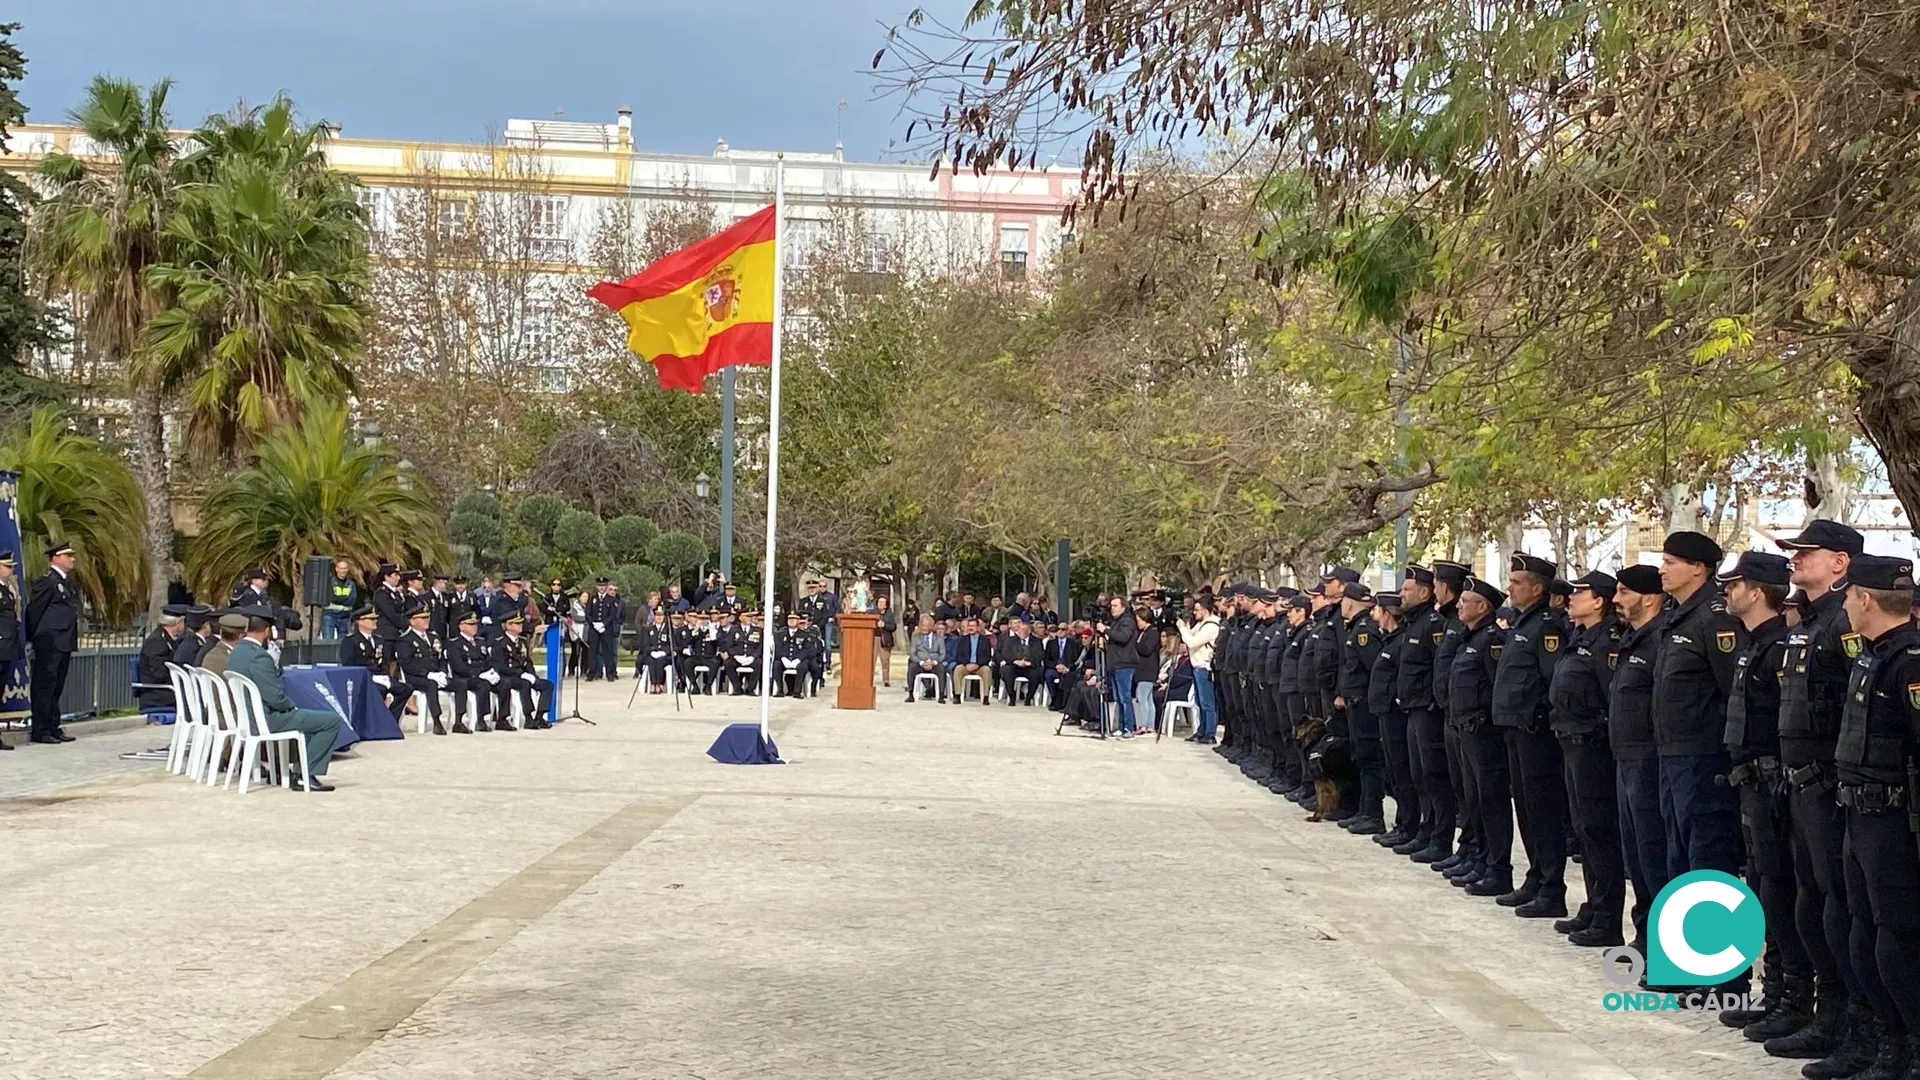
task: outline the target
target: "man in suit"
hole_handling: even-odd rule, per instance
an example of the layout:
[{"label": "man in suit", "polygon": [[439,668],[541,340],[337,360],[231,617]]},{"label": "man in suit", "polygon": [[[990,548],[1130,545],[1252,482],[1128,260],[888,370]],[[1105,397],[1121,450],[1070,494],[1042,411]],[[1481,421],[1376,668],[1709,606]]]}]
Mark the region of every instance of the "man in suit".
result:
[{"label": "man in suit", "polygon": [[1070,635],[1068,626],[1054,624],[1049,627],[1050,636],[1045,646],[1043,678],[1048,691],[1048,707],[1050,711],[1064,711],[1065,691],[1071,688],[1072,674],[1080,658],[1081,646],[1078,637]]},{"label": "man in suit", "polygon": [[[497,706],[503,724],[510,715],[512,695],[519,695],[522,703],[523,728],[531,730],[547,729],[553,726],[547,719],[552,707],[554,692],[553,683],[535,674],[526,640],[521,633],[525,618],[520,612],[514,611],[503,615],[500,621],[501,637],[493,644],[493,669],[501,677],[496,686]],[[517,584],[518,577],[508,577],[506,584]],[[538,708],[533,704],[536,691],[538,695]]]},{"label": "man in suit", "polygon": [[439,691],[451,685],[440,644],[429,632],[432,612],[429,607],[423,605],[410,614],[410,630],[396,642],[396,662],[404,681],[395,686],[396,696],[401,703],[400,708],[416,694],[423,695],[435,735],[447,734],[441,719]]},{"label": "man in suit", "polygon": [[409,698],[394,683],[389,674],[390,669],[376,634],[376,626],[379,616],[371,606],[364,606],[350,613],[351,628],[342,640],[338,662],[343,666],[366,668],[383,703],[398,721]]},{"label": "man in suit", "polygon": [[381,653],[384,659],[392,659],[394,642],[407,630],[407,598],[401,585],[402,577],[398,567],[391,563],[383,563],[379,568],[381,583],[373,592],[371,605],[379,617],[375,635],[381,644]]},{"label": "man in suit", "polygon": [[175,699],[166,665],[172,661],[177,644],[185,633],[183,615],[186,605],[166,605],[156,627],[143,641],[137,660],[137,681],[145,687],[139,693],[138,704],[142,712],[174,708]]},{"label": "man in suit", "polygon": [[294,790],[324,792],[334,790],[321,779],[327,772],[342,722],[338,715],[331,711],[296,707],[286,693],[280,669],[267,650],[266,644],[276,625],[268,609],[257,608],[248,613],[245,634],[234,646],[227,660],[227,670],[247,678],[258,689],[268,728],[274,732],[296,731],[302,734],[309,768],[308,775],[294,775]]},{"label": "man in suit", "polygon": [[[454,697],[454,723],[451,730],[457,734],[491,731],[487,719],[493,686],[500,682],[500,676],[493,669],[489,648],[477,638],[479,616],[469,609],[463,612],[457,624],[458,632],[447,647],[447,658],[450,677],[447,688]],[[467,723],[468,697],[472,694],[475,714],[471,729]]]},{"label": "man in suit", "polygon": [[1015,704],[1016,679],[1026,679],[1025,691],[1020,695],[1022,704],[1031,705],[1042,680],[1045,658],[1044,646],[1032,635],[1030,625],[1026,620],[1015,618],[1010,623],[1010,635],[1003,638],[997,650],[996,668],[1007,706]]},{"label": "man in suit", "polygon": [[49,571],[34,587],[27,608],[27,629],[33,650],[30,691],[31,715],[30,742],[55,744],[75,741],[61,729],[60,703],[72,654],[78,643],[77,585],[72,575],[76,557],[73,548],[61,541],[48,546]]},{"label": "man in suit", "polygon": [[922,614],[911,641],[908,662],[906,702],[915,702],[919,675],[930,674],[935,677],[935,690],[939,703],[946,702],[946,646],[944,636],[937,630],[933,616]]},{"label": "man in suit", "polygon": [[952,654],[953,658],[949,678],[954,704],[963,704],[965,699],[965,678],[970,675],[980,676],[981,698],[983,704],[987,701],[993,676],[993,643],[982,630],[978,617],[968,617],[964,624],[964,632],[955,639]]}]

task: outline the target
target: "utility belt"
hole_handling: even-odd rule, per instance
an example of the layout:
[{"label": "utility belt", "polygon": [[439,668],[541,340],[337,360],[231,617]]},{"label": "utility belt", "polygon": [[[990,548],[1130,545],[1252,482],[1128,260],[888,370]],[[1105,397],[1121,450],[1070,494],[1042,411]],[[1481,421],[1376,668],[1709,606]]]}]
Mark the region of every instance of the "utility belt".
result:
[{"label": "utility belt", "polygon": [[1833,767],[1830,763],[1816,761],[1805,766],[1785,769],[1783,775],[1786,781],[1798,792],[1805,792],[1812,789],[1819,793],[1831,790],[1836,786],[1837,782]]},{"label": "utility belt", "polygon": [[1844,807],[1868,814],[1882,813],[1907,806],[1907,788],[1903,785],[1890,785],[1878,783],[1848,784],[1838,784],[1836,795],[1838,803]]},{"label": "utility belt", "polygon": [[1607,728],[1603,724],[1593,728],[1572,731],[1562,730],[1556,732],[1562,742],[1571,745],[1583,745],[1609,742],[1609,738]]},{"label": "utility belt", "polygon": [[1450,716],[1448,722],[1450,726],[1463,735],[1470,735],[1478,733],[1490,725],[1490,715],[1485,712],[1479,712],[1463,717]]},{"label": "utility belt", "polygon": [[1727,786],[1736,787],[1747,785],[1756,785],[1767,788],[1774,788],[1784,778],[1778,758],[1770,756],[1764,756],[1735,766],[1726,776]]}]

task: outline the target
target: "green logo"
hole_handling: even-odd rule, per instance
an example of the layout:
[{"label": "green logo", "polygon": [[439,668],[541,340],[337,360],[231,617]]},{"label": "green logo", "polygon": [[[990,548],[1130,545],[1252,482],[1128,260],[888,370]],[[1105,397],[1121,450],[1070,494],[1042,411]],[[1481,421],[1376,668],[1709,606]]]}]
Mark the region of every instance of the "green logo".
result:
[{"label": "green logo", "polygon": [[1649,937],[1647,964],[1647,981],[1656,986],[1712,986],[1751,966],[1764,947],[1765,918],[1756,895],[1740,879],[1718,871],[1704,870],[1684,874],[1670,882],[1657,896],[1648,917]]}]

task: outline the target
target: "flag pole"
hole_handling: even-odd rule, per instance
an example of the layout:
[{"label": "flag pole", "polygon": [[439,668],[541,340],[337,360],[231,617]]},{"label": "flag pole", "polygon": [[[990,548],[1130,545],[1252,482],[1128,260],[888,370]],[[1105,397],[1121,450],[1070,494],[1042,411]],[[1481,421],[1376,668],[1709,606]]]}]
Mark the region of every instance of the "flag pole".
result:
[{"label": "flag pole", "polygon": [[768,485],[764,567],[760,584],[763,595],[762,681],[760,691],[760,734],[763,741],[770,738],[769,723],[774,672],[774,608],[781,409],[781,374],[785,264],[784,233],[784,153],[776,156],[775,183],[773,315],[770,367]]}]

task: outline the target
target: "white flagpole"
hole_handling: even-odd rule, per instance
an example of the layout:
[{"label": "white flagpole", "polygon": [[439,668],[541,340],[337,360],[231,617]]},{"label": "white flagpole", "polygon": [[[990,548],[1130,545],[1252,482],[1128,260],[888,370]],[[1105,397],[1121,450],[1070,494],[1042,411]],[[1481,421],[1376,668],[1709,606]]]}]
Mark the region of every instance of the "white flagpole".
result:
[{"label": "white flagpole", "polygon": [[760,732],[762,739],[770,738],[769,722],[774,671],[775,560],[781,413],[781,373],[784,290],[784,154],[776,155],[775,189],[774,268],[769,418],[768,482],[765,557],[760,585],[763,593],[763,651],[761,669],[763,675],[760,696]]}]

